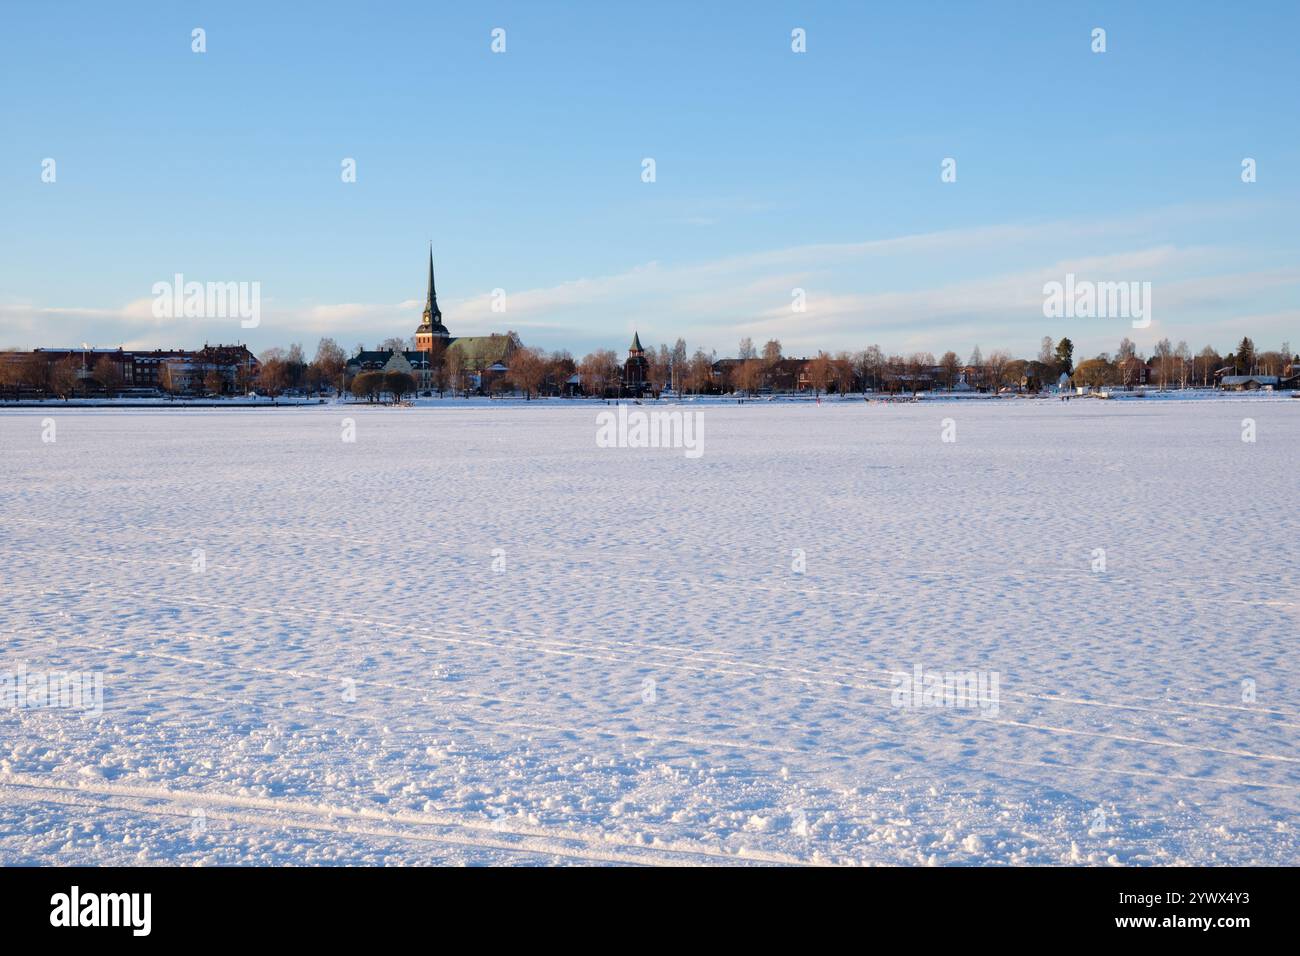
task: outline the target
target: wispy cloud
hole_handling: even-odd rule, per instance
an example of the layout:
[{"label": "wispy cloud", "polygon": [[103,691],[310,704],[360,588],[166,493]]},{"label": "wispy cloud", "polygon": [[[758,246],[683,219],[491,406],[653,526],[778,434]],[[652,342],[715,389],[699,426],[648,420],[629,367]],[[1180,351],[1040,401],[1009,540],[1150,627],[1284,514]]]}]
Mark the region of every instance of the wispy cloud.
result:
[{"label": "wispy cloud", "polygon": [[[1085,348],[1113,347],[1128,327],[1113,320],[1047,320],[1042,316],[1043,285],[1070,273],[1095,280],[1152,282],[1155,322],[1142,336],[1219,339],[1245,315],[1256,317],[1256,336],[1290,337],[1296,314],[1273,300],[1291,295],[1300,281],[1300,267],[1261,267],[1243,248],[1168,240],[1182,225],[1249,216],[1249,207],[1233,204],[1195,209],[1183,207],[1097,220],[999,224],[838,243],[813,243],[684,263],[644,262],[614,274],[570,279],[554,285],[443,300],[444,319],[455,335],[515,330],[528,342],[580,352],[596,345],[618,345],[632,327],[655,343],[683,336],[690,344],[729,353],[741,336],[781,339],[790,353],[861,348],[872,341],[897,352],[967,347],[974,343],[1026,352],[1043,335],[1069,335]],[[0,325],[12,336],[47,344],[105,336],[164,344],[241,337],[238,323],[153,318],[150,299],[137,299],[118,308],[40,307],[27,303],[0,305]],[[424,301],[407,299],[390,303],[264,303],[262,327],[249,336],[266,345],[332,334],[347,344],[413,334]],[[793,309],[795,290],[803,290],[804,311]]]}]

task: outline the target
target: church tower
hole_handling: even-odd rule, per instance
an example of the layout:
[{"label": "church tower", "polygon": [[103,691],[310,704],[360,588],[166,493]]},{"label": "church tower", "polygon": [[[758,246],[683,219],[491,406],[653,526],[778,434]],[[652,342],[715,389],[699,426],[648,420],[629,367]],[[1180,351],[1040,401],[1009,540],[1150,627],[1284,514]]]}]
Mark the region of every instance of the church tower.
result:
[{"label": "church tower", "polygon": [[430,246],[427,294],[423,317],[415,335],[417,351],[428,352],[432,350],[434,340],[440,340],[445,344],[449,338],[449,332],[443,324],[441,313],[437,304],[431,244]]},{"label": "church tower", "polygon": [[639,336],[634,330],[634,335],[624,367],[624,386],[628,393],[638,397],[643,394],[647,387],[648,369],[648,362],[644,356],[644,350],[639,340]]}]

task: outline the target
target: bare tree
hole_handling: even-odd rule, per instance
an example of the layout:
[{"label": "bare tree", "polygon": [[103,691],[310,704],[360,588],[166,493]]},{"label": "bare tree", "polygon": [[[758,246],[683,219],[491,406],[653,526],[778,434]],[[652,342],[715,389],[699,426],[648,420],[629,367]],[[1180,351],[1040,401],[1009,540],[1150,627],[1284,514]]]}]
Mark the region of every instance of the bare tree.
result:
[{"label": "bare tree", "polygon": [[1039,363],[1046,367],[1053,367],[1055,360],[1055,346],[1053,340],[1050,336],[1044,336],[1041,341],[1038,357]]},{"label": "bare tree", "polygon": [[832,361],[833,375],[837,393],[841,395],[848,395],[853,389],[855,377],[852,356],[848,352],[842,351],[837,353]]},{"label": "bare tree", "polygon": [[954,386],[958,378],[960,367],[960,361],[958,355],[953,351],[948,351],[943,356],[939,363],[941,367],[945,385],[950,391]]},{"label": "bare tree", "polygon": [[576,371],[577,366],[568,350],[558,350],[550,354],[547,360],[545,380],[549,382],[554,394],[562,394],[569,379]]},{"label": "bare tree", "polygon": [[71,354],[53,364],[49,370],[49,388],[52,393],[65,401],[74,394],[78,383],[78,362]]},{"label": "bare tree", "polygon": [[93,378],[105,391],[109,397],[115,397],[123,386],[124,378],[120,364],[108,356],[102,356],[96,363],[93,369]]},{"label": "bare tree", "polygon": [[859,361],[864,380],[871,378],[871,388],[876,389],[881,387],[886,360],[884,353],[879,345],[872,344],[860,354]]},{"label": "bare tree", "polygon": [[831,359],[824,351],[820,351],[807,365],[806,372],[809,382],[813,389],[815,395],[819,395],[823,391],[827,390],[833,374]]},{"label": "bare tree", "polygon": [[783,356],[781,342],[776,339],[771,339],[764,345],[761,356],[763,377],[764,382],[770,387],[773,383],[773,379],[777,364],[782,360]]},{"label": "bare tree", "polygon": [[235,375],[237,392],[247,394],[251,388],[255,378],[255,372],[250,362],[237,366]]},{"label": "bare tree", "polygon": [[1281,351],[1268,350],[1258,353],[1256,362],[1259,374],[1268,375],[1281,375],[1291,359]]},{"label": "bare tree", "polygon": [[701,349],[697,349],[689,362],[686,385],[698,395],[711,389],[713,384],[712,369],[712,360],[710,354],[705,352]]},{"label": "bare tree", "polygon": [[999,393],[1004,383],[1004,379],[1010,360],[1008,353],[1002,350],[995,350],[987,357],[986,364],[991,391],[995,394]]},{"label": "bare tree", "polygon": [[37,392],[42,395],[48,390],[50,383],[51,365],[42,353],[32,352],[23,359],[19,377],[21,385]]},{"label": "bare tree", "polygon": [[259,391],[272,397],[278,396],[285,388],[288,382],[288,370],[286,354],[281,348],[270,348],[260,358],[261,366],[256,377],[256,384]]},{"label": "bare tree", "polygon": [[1144,364],[1137,353],[1136,346],[1128,337],[1124,337],[1120,344],[1115,357],[1115,364],[1118,370],[1121,383],[1126,387],[1139,382]]},{"label": "bare tree", "polygon": [[853,354],[853,365],[855,374],[860,382],[864,392],[868,389],[872,370],[871,364],[867,350],[861,350]]},{"label": "bare tree", "polygon": [[1212,374],[1221,366],[1223,359],[1211,345],[1206,345],[1197,356],[1196,363],[1203,385],[1208,387]]},{"label": "bare tree", "polygon": [[1172,367],[1173,348],[1168,338],[1163,338],[1156,344],[1153,356],[1156,364],[1159,386],[1162,391],[1166,388],[1170,378]]},{"label": "bare tree", "polygon": [[317,392],[324,386],[330,386],[341,389],[346,360],[344,351],[333,338],[323,337],[319,341],[315,355],[308,370],[308,378]]},{"label": "bare tree", "polygon": [[1180,340],[1174,352],[1175,368],[1181,388],[1186,389],[1191,367],[1191,355],[1189,347],[1186,341]]},{"label": "bare tree", "polygon": [[881,379],[886,391],[900,392],[903,388],[904,382],[907,372],[907,361],[902,355],[891,354],[885,358],[881,368]]},{"label": "bare tree", "polygon": [[527,400],[531,400],[532,395],[541,383],[546,373],[547,361],[543,352],[536,348],[523,348],[516,351],[511,358],[509,369],[509,378],[514,385],[524,391]]},{"label": "bare tree", "polygon": [[439,376],[440,387],[444,386],[452,391],[454,396],[462,390],[465,372],[465,358],[463,352],[460,348],[448,348],[445,353],[441,372]]},{"label": "bare tree", "polygon": [[20,397],[20,387],[22,383],[22,364],[21,359],[16,353],[16,349],[8,348],[0,352],[0,397],[2,397],[4,388],[14,388],[14,401]]},{"label": "bare tree", "polygon": [[1142,377],[1145,364],[1142,359],[1135,356],[1130,357],[1117,363],[1121,383],[1127,388],[1142,382]]},{"label": "bare tree", "polygon": [[924,372],[927,364],[926,357],[923,353],[917,352],[911,354],[904,362],[904,368],[910,390],[914,395],[923,390]]},{"label": "bare tree", "polygon": [[648,363],[647,376],[655,393],[659,394],[667,388],[671,380],[670,372],[672,361],[671,355],[666,345],[661,345],[656,349],[647,349],[646,355]]},{"label": "bare tree", "polygon": [[[618,362],[616,353],[607,349],[599,349],[584,357],[578,366],[578,371],[584,390],[589,394],[602,398],[608,389],[617,381],[618,371]],[[679,374],[675,368],[674,377]]]},{"label": "bare tree", "polygon": [[157,379],[159,389],[169,397],[173,397],[180,391],[181,383],[172,363],[164,361],[159,364]]},{"label": "bare tree", "polygon": [[1010,359],[1003,372],[1003,381],[1017,391],[1028,387],[1031,368],[1029,362],[1021,359]]},{"label": "bare tree", "polygon": [[286,387],[293,388],[300,388],[304,383],[307,367],[307,363],[301,343],[293,343],[286,354],[285,359],[285,371]]},{"label": "bare tree", "polygon": [[753,395],[761,380],[762,368],[760,359],[751,357],[740,362],[736,368],[735,377],[735,384],[742,392]]},{"label": "bare tree", "polygon": [[683,383],[688,370],[688,355],[685,340],[679,337],[674,344],[671,353],[671,362],[670,366],[671,386],[674,392],[680,395],[683,387]]},{"label": "bare tree", "polygon": [[447,344],[444,339],[435,337],[430,340],[429,348],[423,353],[428,367],[428,384],[432,386],[439,380],[439,370],[446,358]]}]

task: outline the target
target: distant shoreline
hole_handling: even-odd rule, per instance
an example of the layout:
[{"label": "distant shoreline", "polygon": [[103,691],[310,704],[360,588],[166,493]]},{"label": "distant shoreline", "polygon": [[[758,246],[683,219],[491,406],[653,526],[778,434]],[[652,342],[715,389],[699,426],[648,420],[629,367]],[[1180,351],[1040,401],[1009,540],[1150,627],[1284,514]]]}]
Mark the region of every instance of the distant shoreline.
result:
[{"label": "distant shoreline", "polygon": [[130,409],[153,410],[157,409],[248,408],[268,409],[272,408],[317,407],[323,403],[313,401],[256,402],[240,401],[223,402],[211,401],[146,401],[124,402],[112,401],[94,402],[73,400],[65,402],[57,400],[17,401],[0,401],[0,409],[21,408],[47,409],[68,408],[95,409]]},{"label": "distant shoreline", "polygon": [[[153,400],[120,401],[0,400],[0,410],[112,409],[117,410],[169,410],[327,408],[334,410],[527,407],[601,407],[621,404],[657,407],[711,407],[783,405],[822,406],[906,404],[994,404],[1061,403],[1061,395],[1011,395],[995,396],[984,393],[920,393],[915,395],[864,395],[857,393],[848,396],[824,395],[819,399],[811,396],[742,397],[712,395],[654,399],[571,397],[524,398],[450,397],[422,399],[399,404],[358,401],[339,402],[331,399],[295,399],[275,401]],[[1300,398],[1300,392],[1239,392],[1172,390],[1162,392],[1149,390],[1144,393],[1118,391],[1105,396],[1097,394],[1065,396],[1071,401],[1126,403],[1279,402]]]}]

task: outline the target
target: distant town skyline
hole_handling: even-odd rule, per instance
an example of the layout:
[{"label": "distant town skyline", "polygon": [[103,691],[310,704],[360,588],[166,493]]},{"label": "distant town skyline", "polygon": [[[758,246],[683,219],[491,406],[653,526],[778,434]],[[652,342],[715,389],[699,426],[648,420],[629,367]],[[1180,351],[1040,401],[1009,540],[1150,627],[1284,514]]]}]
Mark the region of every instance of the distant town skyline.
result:
[{"label": "distant town skyline", "polygon": [[[516,331],[527,346],[622,350],[635,329],[648,346],[675,341],[733,356],[739,339],[780,339],[789,355],[880,346],[890,352],[998,350],[1031,357],[1043,335],[1072,338],[1080,359],[1132,339],[1146,353],[1162,338],[1226,350],[1247,334],[1263,349],[1300,341],[1296,220],[1300,158],[1292,47],[1300,12],[1285,3],[1231,11],[1209,4],[1095,4],[1074,11],[1020,3],[978,8],[938,4],[871,12],[850,4],[659,5],[652,11],[555,4],[498,4],[485,11],[398,4],[359,34],[354,6],[323,2],[306,14],[243,3],[188,9],[71,4],[10,10],[0,49],[9,76],[0,159],[0,347],[197,347],[204,342],[246,342],[254,351],[332,336],[346,349],[412,335],[425,304],[425,266],[432,239],[443,321],[454,336]],[[1043,286],[1066,278],[1152,283],[1152,324],[1138,329],[1122,318],[1046,318]],[[252,329],[233,319],[154,316],[150,288],[180,273],[199,282],[259,282],[262,316]],[[792,50],[792,30],[804,30],[806,53]],[[1105,52],[1094,52],[1094,29],[1105,29]]]}]

